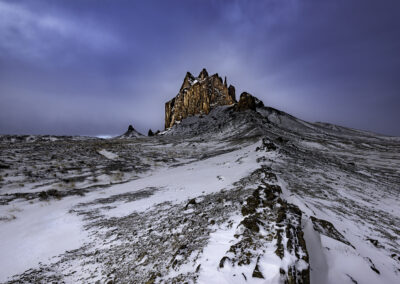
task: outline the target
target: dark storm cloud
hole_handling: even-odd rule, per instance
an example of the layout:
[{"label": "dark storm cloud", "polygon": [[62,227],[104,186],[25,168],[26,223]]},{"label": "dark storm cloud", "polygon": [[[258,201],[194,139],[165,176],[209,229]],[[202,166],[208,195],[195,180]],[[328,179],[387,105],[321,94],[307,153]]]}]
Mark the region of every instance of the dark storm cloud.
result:
[{"label": "dark storm cloud", "polygon": [[388,134],[400,135],[400,111],[400,60],[398,54],[400,47],[400,21],[398,15],[400,5],[395,1],[147,1],[0,1],[0,133],[108,134],[120,134],[131,122],[143,132],[150,127],[154,129],[163,128],[164,102],[176,95],[187,70],[196,74],[205,66],[211,74],[217,72],[237,87],[238,92],[246,90],[261,98],[266,104],[311,121],[325,121]]}]

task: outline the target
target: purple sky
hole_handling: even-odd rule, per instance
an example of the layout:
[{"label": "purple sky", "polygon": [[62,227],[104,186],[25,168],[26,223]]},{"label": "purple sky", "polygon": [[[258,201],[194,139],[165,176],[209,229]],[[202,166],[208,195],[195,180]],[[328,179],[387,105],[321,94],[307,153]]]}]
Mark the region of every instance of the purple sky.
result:
[{"label": "purple sky", "polygon": [[341,1],[190,1],[120,1],[116,0],[46,1],[35,0],[23,1],[0,1],[0,134],[74,134],[85,135],[118,134],[124,132],[130,123],[146,134],[148,128],[162,129],[164,124],[164,103],[176,95],[187,71],[197,75],[204,66],[210,74],[215,73],[228,77],[228,82],[236,86],[237,96],[243,91],[247,91],[263,100],[266,105],[274,107],[309,121],[322,121],[392,135],[400,135],[400,1],[345,0]]}]

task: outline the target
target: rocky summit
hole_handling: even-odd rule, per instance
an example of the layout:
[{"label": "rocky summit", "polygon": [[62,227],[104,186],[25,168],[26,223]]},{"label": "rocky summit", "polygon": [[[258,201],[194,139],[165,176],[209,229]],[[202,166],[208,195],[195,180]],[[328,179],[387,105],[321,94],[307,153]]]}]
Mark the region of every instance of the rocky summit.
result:
[{"label": "rocky summit", "polygon": [[227,86],[227,79],[223,81],[221,77],[217,74],[209,76],[207,70],[204,68],[196,78],[188,71],[177,96],[165,103],[165,128],[167,129],[171,127],[176,123],[189,116],[197,114],[207,114],[214,108],[218,106],[229,105],[236,103],[235,92],[235,88],[231,85]]},{"label": "rocky summit", "polygon": [[119,136],[119,138],[134,138],[142,136],[144,136],[136,130],[132,125],[129,125],[128,129],[127,130],[123,135]]},{"label": "rocky summit", "polygon": [[141,135],[131,125],[125,134],[109,139],[85,137],[0,135],[0,283],[189,283],[212,284],[249,283],[345,284],[364,283],[400,283],[400,137],[390,137],[325,123],[310,123],[268,106],[245,91],[236,102],[234,88],[216,74],[209,76],[205,68],[197,77],[187,74],[177,96],[166,104],[165,131]]}]

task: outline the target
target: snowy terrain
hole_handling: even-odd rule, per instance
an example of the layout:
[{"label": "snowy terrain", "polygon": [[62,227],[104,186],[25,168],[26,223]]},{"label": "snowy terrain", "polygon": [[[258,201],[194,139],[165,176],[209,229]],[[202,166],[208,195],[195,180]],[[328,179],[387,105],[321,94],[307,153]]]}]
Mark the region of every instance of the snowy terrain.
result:
[{"label": "snowy terrain", "polygon": [[400,283],[400,139],[322,123],[309,123],[272,108],[260,108],[255,111],[235,112],[228,106],[215,108],[208,116],[191,116],[159,136],[106,139],[77,137],[29,136],[0,136],[0,282],[11,283],[186,283],[379,283]]}]

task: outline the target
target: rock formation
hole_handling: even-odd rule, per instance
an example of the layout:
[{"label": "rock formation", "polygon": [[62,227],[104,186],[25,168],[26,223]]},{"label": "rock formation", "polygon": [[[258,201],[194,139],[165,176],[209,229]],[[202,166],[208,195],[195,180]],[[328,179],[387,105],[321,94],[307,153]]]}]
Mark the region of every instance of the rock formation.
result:
[{"label": "rock formation", "polygon": [[264,105],[262,101],[257,98],[246,92],[243,92],[240,96],[239,102],[235,105],[235,110],[240,111],[248,110],[248,109],[252,110],[256,110],[257,107],[263,107]]},{"label": "rock formation", "polygon": [[132,125],[129,125],[128,130],[122,135],[118,137],[121,138],[134,138],[144,136],[136,130]]},{"label": "rock formation", "polygon": [[224,83],[221,77],[217,74],[209,76],[207,70],[203,68],[198,77],[194,77],[190,72],[187,72],[179,92],[176,97],[169,101],[165,105],[165,129],[172,127],[177,121],[180,121],[186,117],[198,114],[208,114],[210,110],[217,106],[231,105],[236,103],[235,93],[235,89],[231,84],[228,88],[227,84],[226,77]]}]

